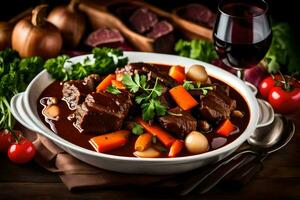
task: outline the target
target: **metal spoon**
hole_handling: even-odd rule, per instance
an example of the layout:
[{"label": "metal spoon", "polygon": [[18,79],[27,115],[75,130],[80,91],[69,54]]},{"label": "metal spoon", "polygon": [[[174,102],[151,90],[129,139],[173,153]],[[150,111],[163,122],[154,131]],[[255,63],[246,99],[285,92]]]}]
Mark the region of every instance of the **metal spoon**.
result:
[{"label": "metal spoon", "polygon": [[[206,170],[202,171],[201,170],[199,174],[195,174],[189,179],[180,184],[180,185],[176,190],[176,194],[182,196],[186,195],[196,188],[199,184],[204,185],[204,187],[201,187],[200,193],[204,193],[208,191],[216,185],[221,180],[228,174],[238,167],[242,165],[245,161],[247,157],[245,157],[239,161],[234,163],[230,168],[220,175],[219,173],[215,173],[216,171],[226,164],[234,160],[244,154],[264,155],[265,158],[269,154],[274,152],[280,149],[286,145],[290,140],[294,134],[295,130],[295,127],[293,123],[280,115],[276,115],[274,122],[267,127],[257,129],[251,136],[248,140],[250,145],[246,148],[239,152],[233,154],[210,167],[206,168]],[[213,181],[210,181],[210,184],[203,184],[212,174],[218,174]]]}]

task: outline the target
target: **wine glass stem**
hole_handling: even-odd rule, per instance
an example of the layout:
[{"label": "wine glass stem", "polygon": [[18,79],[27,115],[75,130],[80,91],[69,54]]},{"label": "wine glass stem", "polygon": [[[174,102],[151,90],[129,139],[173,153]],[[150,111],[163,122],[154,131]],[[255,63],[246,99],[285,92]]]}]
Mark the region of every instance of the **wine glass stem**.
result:
[{"label": "wine glass stem", "polygon": [[244,74],[244,70],[242,69],[237,69],[237,72],[236,73],[237,77],[241,79],[241,80],[245,80]]}]

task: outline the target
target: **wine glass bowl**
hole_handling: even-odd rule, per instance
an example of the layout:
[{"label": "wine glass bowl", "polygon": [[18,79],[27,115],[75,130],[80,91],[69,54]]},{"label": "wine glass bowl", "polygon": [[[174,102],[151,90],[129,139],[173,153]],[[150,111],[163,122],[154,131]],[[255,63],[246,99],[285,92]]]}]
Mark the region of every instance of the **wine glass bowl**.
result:
[{"label": "wine glass bowl", "polygon": [[[222,62],[228,66],[234,68],[239,72],[243,71],[244,69],[256,66],[263,58],[267,52],[271,44],[272,38],[272,31],[268,13],[268,4],[263,0],[246,0],[242,1],[238,0],[222,0],[219,4],[216,22],[214,27],[213,36],[215,48]],[[240,73],[241,78],[243,78],[242,73]]]}]

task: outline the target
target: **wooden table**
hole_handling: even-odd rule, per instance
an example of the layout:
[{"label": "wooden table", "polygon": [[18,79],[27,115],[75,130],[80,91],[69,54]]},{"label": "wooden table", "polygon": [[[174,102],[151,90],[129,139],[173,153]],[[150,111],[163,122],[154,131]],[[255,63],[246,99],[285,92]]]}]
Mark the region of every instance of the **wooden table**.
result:
[{"label": "wooden table", "polygon": [[[135,188],[109,189],[101,189],[90,191],[86,191],[78,193],[70,193],[67,189],[61,182],[58,176],[45,170],[33,162],[23,165],[12,165],[5,154],[0,154],[0,199],[60,199],[64,198],[77,199],[148,199],[154,198],[168,199],[173,197],[167,196],[163,196],[159,193],[153,194],[144,194]],[[247,199],[300,199],[300,111],[296,114],[288,117],[296,123],[296,132],[294,137],[290,143],[283,149],[275,153],[266,159],[264,163],[265,167],[251,182],[240,190],[234,191],[227,191],[219,187],[217,187],[208,193],[201,196],[201,199],[220,199],[224,200]],[[200,195],[195,191],[183,199],[199,199]]]}]

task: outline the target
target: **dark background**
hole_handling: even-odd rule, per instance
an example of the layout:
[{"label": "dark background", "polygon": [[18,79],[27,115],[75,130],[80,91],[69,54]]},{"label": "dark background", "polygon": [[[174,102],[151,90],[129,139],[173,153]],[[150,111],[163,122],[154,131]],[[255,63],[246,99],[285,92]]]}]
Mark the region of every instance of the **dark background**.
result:
[{"label": "dark background", "polygon": [[[293,0],[265,0],[269,3],[270,11],[271,15],[274,22],[286,22],[290,24],[294,36],[297,40],[299,45],[300,40],[298,36],[300,36],[300,21],[299,23],[300,15],[300,11],[297,5],[297,1]],[[0,11],[0,21],[6,21],[24,10],[29,7],[33,7],[41,3],[47,3],[51,6],[56,6],[54,5],[68,3],[70,0],[10,0],[6,1],[6,0],[1,2]],[[199,3],[203,4],[207,6],[214,11],[216,10],[217,6],[219,0],[145,0],[148,2],[156,6],[164,9],[169,11],[178,6],[185,5],[189,3]],[[101,0],[98,1],[101,2]]]}]

